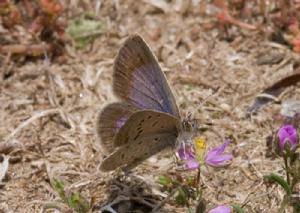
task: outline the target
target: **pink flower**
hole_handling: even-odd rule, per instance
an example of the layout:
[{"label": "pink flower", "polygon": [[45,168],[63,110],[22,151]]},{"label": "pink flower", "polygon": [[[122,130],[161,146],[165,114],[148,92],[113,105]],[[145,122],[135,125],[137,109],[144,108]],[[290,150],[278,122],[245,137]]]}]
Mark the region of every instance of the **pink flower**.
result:
[{"label": "pink flower", "polygon": [[[223,154],[230,141],[226,141],[226,142],[219,146],[214,148],[206,153],[204,160],[207,165],[214,167],[218,167],[226,165],[227,161],[232,160],[233,156],[229,154]],[[199,159],[197,159],[197,156],[195,152],[198,152],[192,144],[182,144],[177,152],[179,158],[185,162],[185,168],[189,170],[191,170],[198,169],[200,165]]]},{"label": "pink flower", "polygon": [[230,160],[232,160],[233,156],[229,154],[223,154],[226,148],[230,142],[230,141],[227,140],[226,142],[221,145],[212,149],[213,150],[208,151],[205,157],[205,161],[207,165],[209,165],[213,167],[217,167],[226,165],[226,162]]},{"label": "pink flower", "polygon": [[194,146],[191,144],[181,144],[181,145],[178,151],[177,152],[178,155],[181,160],[185,161],[185,165],[186,169],[191,170],[198,169],[200,165],[195,156]]},{"label": "pink flower", "polygon": [[231,212],[231,208],[227,206],[223,205],[222,205],[220,206],[219,206],[210,210],[208,213],[230,213]]},{"label": "pink flower", "polygon": [[297,130],[291,125],[285,125],[279,129],[277,134],[279,139],[279,147],[281,151],[285,151],[283,150],[285,149],[287,142],[289,146],[291,151],[293,151],[297,148],[298,144]]}]

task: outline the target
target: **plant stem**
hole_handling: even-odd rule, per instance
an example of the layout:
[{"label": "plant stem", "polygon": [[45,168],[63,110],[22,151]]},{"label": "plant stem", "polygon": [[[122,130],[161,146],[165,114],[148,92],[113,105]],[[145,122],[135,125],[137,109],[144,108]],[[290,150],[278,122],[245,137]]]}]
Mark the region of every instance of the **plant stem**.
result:
[{"label": "plant stem", "polygon": [[197,186],[200,186],[200,173],[201,175],[200,169],[200,165],[197,172],[197,177],[196,182],[197,180]]},{"label": "plant stem", "polygon": [[293,213],[299,213],[300,211],[300,204],[299,203],[295,203],[293,206]]},{"label": "plant stem", "polygon": [[286,205],[287,205],[289,200],[289,196],[285,195],[280,207],[280,210],[279,208],[278,213],[284,213]]},{"label": "plant stem", "polygon": [[286,173],[287,182],[290,186],[290,177],[289,173],[288,162],[287,155],[283,155],[285,156],[282,158],[284,158],[284,162]]}]

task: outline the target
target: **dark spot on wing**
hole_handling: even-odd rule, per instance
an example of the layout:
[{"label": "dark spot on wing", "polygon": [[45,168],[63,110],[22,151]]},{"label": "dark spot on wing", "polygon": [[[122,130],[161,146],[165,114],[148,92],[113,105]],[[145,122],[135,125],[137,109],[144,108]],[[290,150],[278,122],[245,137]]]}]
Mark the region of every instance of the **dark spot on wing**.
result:
[{"label": "dark spot on wing", "polygon": [[151,119],[153,117],[150,115],[149,114],[148,119]]},{"label": "dark spot on wing", "polygon": [[134,163],[139,161],[142,160],[138,157],[134,158],[133,161]]},{"label": "dark spot on wing", "polygon": [[158,121],[157,121],[153,123],[152,126],[153,127],[157,125]]},{"label": "dark spot on wing", "polygon": [[159,138],[156,138],[153,140],[158,141],[159,141]]},{"label": "dark spot on wing", "polygon": [[139,122],[138,126],[141,126],[145,120],[143,119]]},{"label": "dark spot on wing", "polygon": [[134,138],[135,141],[140,135],[141,134],[137,134]]}]

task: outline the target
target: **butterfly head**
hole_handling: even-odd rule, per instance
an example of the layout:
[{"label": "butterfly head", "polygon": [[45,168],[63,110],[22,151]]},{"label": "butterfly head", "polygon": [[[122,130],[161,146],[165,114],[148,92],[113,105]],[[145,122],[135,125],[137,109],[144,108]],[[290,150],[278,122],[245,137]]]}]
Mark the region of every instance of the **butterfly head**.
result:
[{"label": "butterfly head", "polygon": [[198,120],[193,118],[191,114],[190,115],[189,113],[185,119],[183,119],[182,124],[182,131],[187,132],[196,133],[198,129]]},{"label": "butterfly head", "polygon": [[182,122],[181,125],[181,130],[177,139],[177,146],[180,146],[180,144],[192,144],[194,140],[198,135],[198,120],[193,118],[192,117],[190,113]]}]

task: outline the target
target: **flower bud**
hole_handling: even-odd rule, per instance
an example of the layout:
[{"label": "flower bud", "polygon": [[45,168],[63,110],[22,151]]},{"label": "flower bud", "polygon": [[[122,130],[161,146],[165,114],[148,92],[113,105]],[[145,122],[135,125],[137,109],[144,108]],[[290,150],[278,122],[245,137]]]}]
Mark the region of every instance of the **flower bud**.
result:
[{"label": "flower bud", "polygon": [[285,125],[279,129],[277,134],[279,139],[279,148],[281,152],[282,152],[287,149],[288,149],[291,151],[295,151],[298,145],[298,141],[297,130],[291,125]]}]

